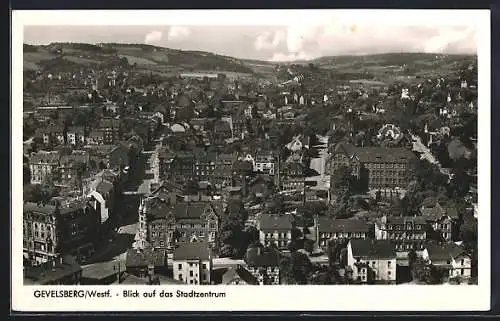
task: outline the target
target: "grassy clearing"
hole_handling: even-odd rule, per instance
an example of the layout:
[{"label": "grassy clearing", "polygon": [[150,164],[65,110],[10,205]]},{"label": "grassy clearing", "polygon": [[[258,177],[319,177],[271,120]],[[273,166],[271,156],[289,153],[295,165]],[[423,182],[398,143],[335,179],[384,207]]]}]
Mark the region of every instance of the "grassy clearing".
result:
[{"label": "grassy clearing", "polygon": [[124,57],[127,58],[129,64],[133,64],[135,63],[138,65],[155,65],[157,64],[155,61],[148,59],[135,56],[127,55],[120,55],[120,58]]}]

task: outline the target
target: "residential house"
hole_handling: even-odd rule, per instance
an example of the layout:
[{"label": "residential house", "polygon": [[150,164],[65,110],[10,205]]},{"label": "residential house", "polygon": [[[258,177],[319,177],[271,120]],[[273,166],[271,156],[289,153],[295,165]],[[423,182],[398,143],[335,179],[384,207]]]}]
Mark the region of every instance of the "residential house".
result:
[{"label": "residential house", "polygon": [[90,131],[90,132],[86,138],[86,141],[87,145],[103,145],[104,143],[104,132],[100,130],[92,130],[94,131]]},{"label": "residential house", "polygon": [[236,154],[217,154],[215,165],[215,170],[213,174],[212,182],[216,188],[222,188],[230,185],[233,175],[233,166],[237,159]]},{"label": "residential house", "polygon": [[322,248],[326,249],[330,240],[344,239],[348,240],[353,239],[365,239],[369,238],[370,230],[370,226],[366,221],[359,219],[332,219],[328,217],[315,217],[315,224],[317,239],[317,245]]},{"label": "residential house", "polygon": [[466,280],[471,277],[471,256],[467,253],[463,247],[450,243],[444,245],[440,245],[432,243],[428,243],[425,248],[422,255],[423,259],[427,261],[436,268],[440,268],[446,270],[444,282],[450,279],[459,279]]},{"label": "residential house", "polygon": [[451,241],[456,235],[459,217],[456,208],[449,207],[447,208],[442,207],[437,201],[434,206],[430,207],[421,206],[420,212],[422,216],[433,229],[435,231],[439,232],[442,237],[444,241]]},{"label": "residential house", "polygon": [[138,277],[143,277],[152,276],[158,273],[165,273],[168,267],[167,262],[167,258],[166,251],[162,249],[154,249],[146,247],[142,249],[128,249],[126,256],[126,269],[127,273],[131,274]]},{"label": "residential house", "polygon": [[246,134],[247,134],[247,118],[244,117],[240,115],[232,117],[232,137],[236,139],[244,139]]},{"label": "residential house", "polygon": [[211,274],[213,266],[212,261],[212,254],[208,243],[200,242],[198,243],[186,243],[177,245],[174,250],[173,255],[173,276],[175,280],[182,281],[186,284],[197,285],[207,285],[211,283]]},{"label": "residential house", "polygon": [[289,215],[265,214],[261,214],[257,220],[257,228],[259,231],[259,239],[261,243],[266,246],[273,244],[280,250],[286,251],[288,246],[292,239],[292,231],[294,223],[293,220],[293,216]]},{"label": "residential house", "polygon": [[261,151],[256,154],[254,161],[254,172],[262,173],[265,174],[273,176],[275,174],[276,160],[274,153],[270,152],[263,152]]},{"label": "residential house", "polygon": [[62,155],[60,158],[58,172],[59,170],[59,177],[61,185],[69,186],[74,185],[79,188],[82,183],[82,177],[86,171],[90,161],[90,156],[88,152],[75,150],[71,154],[67,155]]},{"label": "residential house", "polygon": [[358,282],[372,284],[376,283],[381,284],[396,284],[397,263],[396,252],[392,243],[386,240],[377,241],[369,239],[362,240],[360,239],[354,239],[349,241],[347,248],[347,265],[352,271],[352,278]]},{"label": "residential house", "polygon": [[70,256],[61,256],[56,258],[52,258],[48,261],[42,264],[35,266],[28,266],[24,267],[24,285],[80,285],[82,276],[82,268],[74,258]]},{"label": "residential house", "polygon": [[104,137],[103,140],[105,144],[113,144],[119,142],[121,139],[121,120],[114,118],[104,118],[100,120],[98,126],[98,130],[102,132]]},{"label": "residential house", "polygon": [[226,140],[231,138],[232,136],[232,132],[231,128],[230,123],[226,121],[219,120],[215,122],[214,127],[213,133],[212,133],[214,141],[217,144],[221,144]]},{"label": "residential house", "polygon": [[309,137],[305,137],[302,135],[298,135],[293,138],[291,142],[289,142],[286,146],[287,149],[293,152],[298,152],[305,148],[308,149],[309,147]]},{"label": "residential house", "polygon": [[271,178],[269,176],[265,175],[258,175],[251,179],[248,183],[248,192],[252,195],[258,198],[261,198],[266,196],[270,194],[273,190],[273,182]]},{"label": "residential house", "polygon": [[68,200],[60,199],[53,199],[50,204],[40,204],[28,202],[24,203],[23,208],[23,249],[24,257],[35,265],[46,262],[62,255],[72,255],[82,260],[89,257],[93,253],[94,249],[93,243],[98,232],[99,219],[98,215],[90,205],[86,199],[72,199]]},{"label": "residential house", "polygon": [[148,236],[149,241],[154,248],[170,249],[177,243],[203,242],[212,245],[215,243],[217,233],[220,222],[220,215],[213,204],[206,202],[185,202],[177,203],[172,205],[170,201],[163,201],[157,198],[152,198],[147,201],[146,206],[142,209],[145,213],[147,218]]},{"label": "residential house", "polygon": [[68,144],[73,146],[80,145],[84,145],[85,143],[85,131],[84,127],[78,126],[71,126],[73,127],[69,127],[66,133],[67,141]]},{"label": "residential house", "polygon": [[278,250],[270,248],[264,248],[260,246],[248,248],[244,259],[247,269],[257,280],[259,285],[280,285],[280,267],[279,269],[280,254]]},{"label": "residential house", "polygon": [[184,152],[171,152],[166,149],[162,149],[159,153],[158,158],[159,156],[160,179],[171,180],[175,183],[179,184],[183,184],[188,181],[195,177],[195,164],[196,162],[195,157],[192,153]]},{"label": "residential house", "polygon": [[244,267],[240,265],[235,266],[237,267],[231,267],[223,274],[222,279],[222,285],[259,285],[258,279]]},{"label": "residential house", "polygon": [[279,181],[279,185],[282,191],[303,190],[305,185],[305,169],[302,163],[295,161],[285,162],[280,169]]},{"label": "residential house", "polygon": [[383,216],[381,219],[376,221],[375,226],[375,238],[378,240],[389,240],[394,243],[396,251],[401,252],[407,252],[413,249],[418,253],[424,249],[424,245],[427,238],[427,223],[424,217],[418,216],[411,216],[391,217]]},{"label": "residential house", "polygon": [[31,184],[41,184],[41,183],[57,181],[59,177],[59,171],[58,173],[59,166],[60,156],[61,158],[60,152],[56,151],[40,151],[36,153],[34,153],[30,156],[29,163],[31,180]]},{"label": "residential house", "polygon": [[194,173],[199,181],[206,181],[213,182],[213,177],[215,176],[217,156],[216,153],[207,153],[203,151],[202,152],[196,153],[195,156]]},{"label": "residential house", "polygon": [[44,145],[48,146],[55,145],[61,145],[65,143],[65,139],[64,128],[63,126],[52,124],[42,129],[41,130],[42,137]]},{"label": "residential house", "polygon": [[411,161],[416,158],[413,153],[409,150],[402,148],[364,147],[355,147],[348,144],[341,143],[336,145],[334,150],[331,154],[326,163],[326,172],[331,175],[342,166],[350,166],[353,171],[353,175],[360,180],[365,181],[370,189],[392,189],[405,187],[412,174],[411,165]]}]

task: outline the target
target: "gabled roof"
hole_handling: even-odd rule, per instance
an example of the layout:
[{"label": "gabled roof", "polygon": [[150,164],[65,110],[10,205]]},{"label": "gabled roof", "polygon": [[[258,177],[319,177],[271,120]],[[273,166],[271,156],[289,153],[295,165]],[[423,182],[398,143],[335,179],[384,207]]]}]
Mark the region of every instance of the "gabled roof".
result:
[{"label": "gabled roof", "polygon": [[350,240],[352,251],[354,257],[358,257],[370,259],[391,259],[396,258],[396,253],[394,245],[388,240],[376,240],[378,241],[368,239],[364,240],[352,239],[354,240]]},{"label": "gabled roof", "polygon": [[58,163],[60,159],[61,155],[58,151],[40,151],[32,154],[30,158],[30,163],[42,163],[51,164]]},{"label": "gabled roof", "polygon": [[426,246],[427,252],[431,261],[437,261],[450,260],[459,256],[466,253],[465,249],[462,247],[452,243],[443,246],[433,243],[428,243]]},{"label": "gabled roof", "polygon": [[246,269],[239,265],[237,267],[233,267],[229,268],[227,272],[222,276],[222,284],[228,284],[235,279],[239,279],[238,278],[242,280],[249,285],[258,285],[259,283],[257,279]]},{"label": "gabled roof", "polygon": [[366,221],[359,219],[331,219],[327,217],[320,217],[318,220],[318,227],[320,232],[365,232],[365,233],[369,232],[370,226]]},{"label": "gabled roof", "polygon": [[247,251],[244,260],[247,265],[253,267],[275,267],[279,266],[280,255],[278,250],[274,249],[264,249],[260,247],[250,247]]},{"label": "gabled roof", "polygon": [[413,152],[407,149],[398,147],[393,148],[375,147],[356,147],[350,144],[338,143],[334,149],[334,153],[343,152],[349,157],[359,159],[359,161],[363,163],[370,162],[393,162],[408,161],[415,158]]},{"label": "gabled roof", "polygon": [[173,257],[174,261],[179,260],[191,260],[195,259],[208,260],[211,256],[211,251],[208,243],[204,242],[200,242],[196,243],[182,243],[177,246],[174,250]]},{"label": "gabled roof", "polygon": [[146,248],[142,250],[128,249],[126,257],[126,267],[144,267],[150,265],[157,267],[161,267],[166,265],[166,254],[165,250],[153,249]]},{"label": "gabled roof", "polygon": [[290,215],[268,214],[263,214],[258,217],[259,229],[262,230],[281,230],[288,231],[292,229],[293,225],[293,217]]}]

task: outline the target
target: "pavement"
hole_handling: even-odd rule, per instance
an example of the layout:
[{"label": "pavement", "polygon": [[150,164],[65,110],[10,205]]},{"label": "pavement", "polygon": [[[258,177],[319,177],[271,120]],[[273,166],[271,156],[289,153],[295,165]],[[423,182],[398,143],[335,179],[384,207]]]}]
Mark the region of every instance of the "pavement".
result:
[{"label": "pavement", "polygon": [[318,139],[322,145],[315,146],[318,150],[320,157],[311,159],[310,168],[314,170],[320,174],[320,175],[307,178],[308,181],[317,181],[317,189],[329,189],[330,183],[330,176],[325,174],[326,163],[328,156],[328,148],[327,150],[328,142],[328,136],[321,136],[317,135]]},{"label": "pavement", "polygon": [[421,138],[414,134],[410,133],[411,136],[413,141],[413,151],[417,151],[417,152],[421,153],[421,159],[424,159],[433,164],[437,165],[439,169],[442,174],[448,176],[451,180],[451,174],[449,170],[445,168],[442,168],[441,164],[439,162],[434,156],[431,152],[430,149],[421,142]]}]

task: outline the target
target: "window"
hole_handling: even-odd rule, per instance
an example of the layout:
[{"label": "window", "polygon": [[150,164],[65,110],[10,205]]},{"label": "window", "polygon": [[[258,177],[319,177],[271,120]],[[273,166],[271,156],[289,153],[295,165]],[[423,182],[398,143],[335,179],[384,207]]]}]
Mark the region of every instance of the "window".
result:
[{"label": "window", "polygon": [[189,267],[193,267],[193,263],[189,263]]},{"label": "window", "polygon": [[178,274],[178,279],[180,280],[184,279],[183,278],[182,274]]},{"label": "window", "polygon": [[193,271],[190,271],[189,274],[190,277],[193,277]]},{"label": "window", "polygon": [[202,266],[203,269],[207,269],[207,267],[205,263],[203,263]]},{"label": "window", "polygon": [[391,275],[391,271],[389,271],[386,273],[390,276]]},{"label": "window", "polygon": [[178,264],[178,269],[182,269],[182,264]]},{"label": "window", "polygon": [[461,264],[463,267],[464,263],[464,259],[461,260]]},{"label": "window", "polygon": [[191,278],[190,283],[191,284],[193,284],[193,280]]},{"label": "window", "polygon": [[207,277],[206,279],[206,274],[203,274],[202,276],[202,280],[205,281],[206,281]]},{"label": "window", "polygon": [[372,265],[376,265],[376,262],[374,261],[372,261]]},{"label": "window", "polygon": [[447,264],[450,264],[450,260],[447,260]]},{"label": "window", "polygon": [[388,268],[392,267],[391,266],[391,261],[388,261]]},{"label": "window", "polygon": [[191,228],[195,228],[195,225],[193,224],[190,225]]},{"label": "window", "polygon": [[461,275],[464,275],[464,269],[461,269],[460,272]]}]

